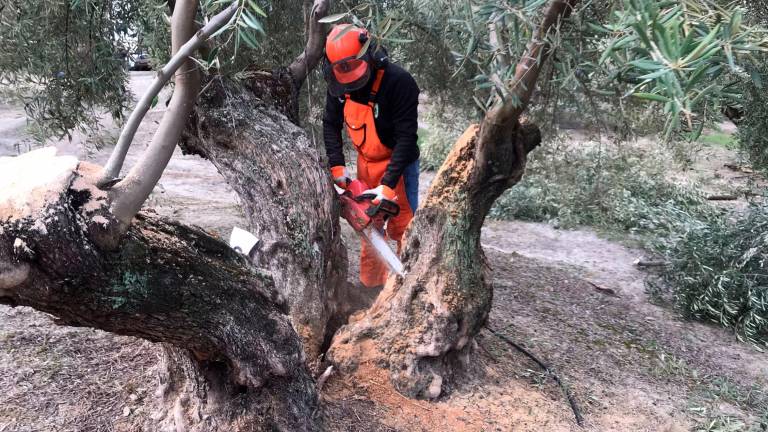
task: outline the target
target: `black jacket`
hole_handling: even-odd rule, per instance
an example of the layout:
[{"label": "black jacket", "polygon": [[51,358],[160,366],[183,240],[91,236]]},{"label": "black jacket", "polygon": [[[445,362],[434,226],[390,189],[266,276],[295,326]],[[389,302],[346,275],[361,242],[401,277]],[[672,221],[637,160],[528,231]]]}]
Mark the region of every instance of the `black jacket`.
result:
[{"label": "black jacket", "polygon": [[[390,63],[386,67],[379,91],[375,101],[378,105],[378,117],[374,120],[377,133],[383,144],[394,150],[391,159],[381,183],[394,189],[406,167],[419,158],[419,149],[417,144],[418,116],[417,112],[419,89],[413,77],[401,67]],[[325,110],[323,120],[324,141],[330,166],[345,165],[342,139],[344,100],[327,94]],[[351,99],[356,102],[367,104],[375,76],[375,71],[371,71],[371,78],[366,86],[350,95]],[[368,185],[373,188],[379,185]]]}]

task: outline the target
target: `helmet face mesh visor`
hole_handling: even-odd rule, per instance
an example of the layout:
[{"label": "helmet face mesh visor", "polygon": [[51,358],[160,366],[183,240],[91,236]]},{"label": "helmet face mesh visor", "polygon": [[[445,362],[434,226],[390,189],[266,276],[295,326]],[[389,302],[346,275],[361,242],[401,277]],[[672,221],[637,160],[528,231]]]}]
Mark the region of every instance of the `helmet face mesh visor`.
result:
[{"label": "helmet face mesh visor", "polygon": [[348,84],[358,80],[358,79],[364,75],[367,65],[364,60],[356,58],[347,59],[337,62],[332,65],[333,73],[337,81],[342,84]]},{"label": "helmet face mesh visor", "polygon": [[360,89],[366,85],[370,77],[370,68],[368,63],[364,58],[349,57],[328,65],[325,75],[326,81],[328,81],[330,93],[337,97],[350,92]]}]

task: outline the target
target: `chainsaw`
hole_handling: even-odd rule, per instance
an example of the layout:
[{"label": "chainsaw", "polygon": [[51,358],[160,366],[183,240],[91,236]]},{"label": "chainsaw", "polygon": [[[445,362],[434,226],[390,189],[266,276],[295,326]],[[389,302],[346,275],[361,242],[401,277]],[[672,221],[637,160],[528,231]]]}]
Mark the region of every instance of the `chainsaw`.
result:
[{"label": "chainsaw", "polygon": [[388,266],[394,272],[403,276],[403,265],[397,256],[390,248],[383,234],[386,221],[391,217],[398,216],[400,209],[396,203],[386,200],[381,200],[379,204],[373,204],[374,194],[363,194],[369,187],[362,181],[355,179],[350,182],[347,188],[339,196],[342,206],[342,216],[356,232],[363,239],[376,251],[378,255]]}]

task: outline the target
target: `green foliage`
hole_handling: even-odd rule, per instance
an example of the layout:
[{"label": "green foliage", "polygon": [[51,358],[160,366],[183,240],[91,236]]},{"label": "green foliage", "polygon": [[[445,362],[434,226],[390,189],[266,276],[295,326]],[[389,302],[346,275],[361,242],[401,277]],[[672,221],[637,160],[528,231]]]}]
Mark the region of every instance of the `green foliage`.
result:
[{"label": "green foliage", "polygon": [[[236,72],[249,64],[243,62],[243,58],[250,59],[254,51],[261,53],[263,49],[262,44],[266,36],[265,21],[270,13],[277,9],[273,6],[281,6],[281,1],[268,2],[253,0],[201,0],[199,6],[198,21],[204,23],[236,2],[238,9],[230,22],[213,36],[208,52],[195,59],[204,71],[227,74]],[[154,61],[160,66],[170,59],[170,30],[171,12],[166,1],[160,0],[143,0],[138,2],[141,12],[138,16],[135,24],[143,46],[149,50]]]},{"label": "green foliage", "polygon": [[66,135],[72,130],[84,125],[94,127],[97,122],[96,106],[102,107],[115,118],[120,118],[127,102],[124,63],[120,55],[119,40],[128,33],[124,22],[131,20],[136,11],[130,2],[83,0],[72,1],[39,0],[4,2],[0,8],[0,43],[3,47],[3,54],[0,58],[0,86],[12,87],[22,99],[30,117],[35,120],[43,135]]},{"label": "green foliage", "polygon": [[760,78],[744,84],[744,97],[741,105],[743,109],[743,117],[739,123],[737,134],[740,148],[748,155],[751,162],[758,169],[768,169],[768,86],[768,65],[764,58],[755,71],[755,75]]},{"label": "green foliage", "polygon": [[749,79],[742,66],[751,53],[768,50],[768,39],[764,28],[744,25],[744,10],[738,7],[726,8],[710,1],[648,1],[630,0],[624,2],[624,7],[614,11],[615,18],[610,24],[600,25],[589,23],[595,32],[612,35],[596,66],[605,68],[619,80],[633,85],[627,94],[639,99],[663,103],[667,121],[665,132],[668,137],[681,128],[681,118],[685,123],[685,128],[695,140],[708,119],[708,113],[719,114],[721,106],[737,103],[741,96],[734,86],[738,80]]},{"label": "green foliage", "polygon": [[677,304],[686,315],[693,318],[710,321],[734,329],[739,335],[752,342],[768,345],[768,242],[768,208],[764,205],[753,205],[745,215],[734,218],[713,218],[693,230],[684,231],[670,246],[662,251],[672,265],[663,273],[663,281],[674,288],[673,294]]},{"label": "green foliage", "polygon": [[703,133],[698,140],[700,143],[712,145],[722,147],[728,149],[736,149],[738,144],[733,134],[728,133],[718,132],[712,132],[710,133]]},{"label": "green foliage", "polygon": [[[116,119],[121,119],[129,101],[126,80],[127,57],[139,49],[150,49],[155,67],[160,67],[170,56],[169,10],[167,2],[158,0],[123,1],[77,0],[68,1],[50,0],[3,2],[0,6],[0,41],[5,49],[0,61],[0,85],[23,100],[28,114],[36,123],[34,129],[41,140],[53,135],[64,136],[76,129],[87,131],[97,128],[99,118],[105,110]],[[253,50],[260,48],[259,36],[264,34],[261,20],[267,15],[262,6],[254,0],[239,0],[239,8],[235,17],[219,35],[207,57],[198,61],[202,66],[218,68],[233,65],[241,46]],[[200,3],[199,20],[203,22],[232,3],[231,1],[205,0]],[[291,28],[295,40],[303,39],[303,35]]]},{"label": "green foliage", "polygon": [[[768,50],[768,35],[764,26],[751,25],[744,19],[746,11],[736,1],[722,7],[715,1],[621,0],[597,0],[582,3],[569,20],[547,35],[554,49],[553,66],[541,76],[537,103],[553,101],[555,112],[562,103],[567,108],[578,107],[583,112],[589,110],[600,121],[630,115],[650,104],[656,104],[668,138],[679,137],[695,140],[704,126],[720,119],[720,107],[737,103],[742,95],[737,84],[752,79],[744,70],[754,53]],[[421,55],[427,61],[440,61],[440,65],[422,65],[419,58],[407,57],[406,61],[424,76],[448,86],[447,97],[452,97],[455,104],[466,107],[468,103],[486,109],[505,97],[517,63],[548,5],[547,1],[517,1],[483,0],[468,2],[452,0],[412,0],[397,3],[408,12],[400,15],[407,38],[419,40],[418,46],[405,48]],[[445,52],[450,54],[446,62],[453,75],[448,80],[441,72]],[[622,121],[608,121],[620,128]]]},{"label": "green foliage", "polygon": [[610,232],[627,233],[664,257],[670,264],[661,274],[661,284],[654,282],[650,287],[659,292],[669,291],[676,307],[687,317],[714,322],[734,330],[739,336],[752,342],[768,346],[768,205],[755,205],[744,215],[737,214],[729,217],[713,207],[693,188],[673,183],[665,178],[668,167],[663,156],[647,152],[622,151],[591,148],[586,150],[557,148],[547,151],[538,151],[529,163],[524,179],[500,198],[490,213],[493,218],[552,222],[564,227],[587,225]]},{"label": "green foliage", "polygon": [[718,214],[706,202],[703,196],[690,187],[675,184],[666,179],[663,156],[649,152],[594,148],[586,149],[545,147],[536,151],[528,164],[525,176],[522,181],[499,198],[490,215],[495,218],[553,222],[563,227],[586,225],[611,231],[635,234],[650,242],[691,228]]}]

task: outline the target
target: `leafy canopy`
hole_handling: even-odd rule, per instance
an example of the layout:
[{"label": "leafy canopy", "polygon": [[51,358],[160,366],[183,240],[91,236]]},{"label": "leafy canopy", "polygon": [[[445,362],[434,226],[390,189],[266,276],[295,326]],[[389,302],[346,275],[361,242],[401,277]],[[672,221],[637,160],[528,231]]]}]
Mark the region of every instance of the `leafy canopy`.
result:
[{"label": "leafy canopy", "polygon": [[[768,37],[755,12],[742,9],[741,2],[645,0],[591,0],[582,2],[571,18],[547,36],[554,46],[553,61],[540,82],[537,102],[541,105],[553,99],[583,113],[586,106],[598,117],[659,104],[667,137],[681,133],[694,139],[705,124],[719,118],[722,106],[741,106],[743,83],[760,81],[759,56],[768,50]],[[14,0],[0,5],[0,40],[9,53],[0,59],[0,83],[20,89],[31,117],[59,136],[81,125],[92,124],[98,111],[105,109],[118,119],[126,106],[124,58],[138,43],[151,50],[156,61],[168,59],[168,4],[157,0],[34,0],[25,2]],[[482,111],[508,96],[507,89],[516,64],[549,2],[545,0],[350,0],[337,3],[338,13],[328,18],[329,22],[350,22],[370,28],[377,42],[388,46],[392,57],[411,68],[424,88],[458,106],[473,107]],[[304,47],[303,20],[296,19],[300,9],[306,17],[312,3],[286,0],[238,0],[238,15],[214,40],[210,49],[197,59],[202,67],[221,73],[235,73],[254,62],[266,67],[284,65]],[[198,19],[201,23],[230,4],[230,0],[202,0]]]}]

